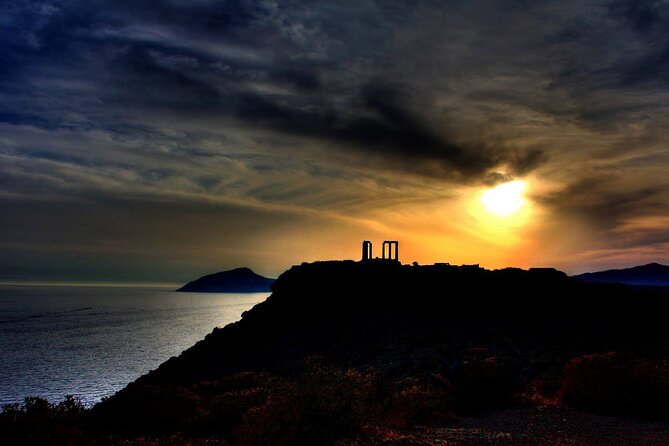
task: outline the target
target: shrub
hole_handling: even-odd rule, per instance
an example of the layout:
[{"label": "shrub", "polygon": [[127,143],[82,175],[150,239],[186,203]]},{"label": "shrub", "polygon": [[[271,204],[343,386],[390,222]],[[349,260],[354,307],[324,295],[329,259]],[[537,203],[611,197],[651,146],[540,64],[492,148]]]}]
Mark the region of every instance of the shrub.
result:
[{"label": "shrub", "polygon": [[156,433],[165,434],[195,430],[201,427],[206,421],[208,415],[207,410],[203,406],[201,398],[185,387],[174,385],[165,385],[159,386],[131,384],[111,399],[102,402],[92,410],[93,421],[106,429],[127,434],[145,433],[152,434]]},{"label": "shrub", "polygon": [[58,405],[53,406],[52,411],[56,414],[61,416],[76,417],[80,416],[86,412],[86,408],[82,402],[81,399],[72,395],[67,395],[64,400],[57,404]]},{"label": "shrub", "polygon": [[465,360],[456,378],[459,392],[457,406],[465,412],[480,412],[500,409],[508,406],[511,402],[514,395],[519,389],[517,375],[511,366],[498,356],[490,355],[483,351],[476,351]]},{"label": "shrub", "polygon": [[423,377],[410,377],[390,385],[388,400],[386,406],[385,422],[395,428],[404,428],[419,424],[448,421],[452,419],[452,411],[454,400],[454,393],[450,382],[440,375],[434,375]]},{"label": "shrub", "polygon": [[275,380],[269,385],[267,402],[263,405],[250,410],[235,435],[237,444],[253,446],[266,445],[280,446],[287,445],[324,445],[331,444],[336,440],[356,433],[376,415],[375,395],[375,377],[371,374],[362,373],[351,370],[341,370],[315,362],[309,362],[305,371],[297,380],[291,381],[280,379]]},{"label": "shrub", "polygon": [[229,433],[232,428],[240,423],[247,412],[264,404],[267,399],[267,393],[266,389],[256,388],[251,388],[225,392],[215,396],[210,397],[207,402],[209,430],[221,433]]},{"label": "shrub", "polygon": [[565,365],[561,394],[562,401],[575,407],[599,413],[644,416],[667,419],[669,415],[669,368],[666,363],[642,359],[614,352],[613,353],[586,355],[571,360]]},{"label": "shrub", "polygon": [[22,446],[39,445],[78,446],[87,444],[85,437],[81,429],[81,417],[86,411],[80,400],[70,395],[63,401],[54,405],[44,398],[36,397],[27,397],[23,405],[15,404],[4,405],[0,418],[0,444],[8,446],[18,445]]},{"label": "shrub", "polygon": [[523,389],[514,396],[514,402],[522,406],[541,407],[560,406],[560,401],[559,394],[561,382],[560,377],[551,371],[550,373],[535,377],[525,385]]}]

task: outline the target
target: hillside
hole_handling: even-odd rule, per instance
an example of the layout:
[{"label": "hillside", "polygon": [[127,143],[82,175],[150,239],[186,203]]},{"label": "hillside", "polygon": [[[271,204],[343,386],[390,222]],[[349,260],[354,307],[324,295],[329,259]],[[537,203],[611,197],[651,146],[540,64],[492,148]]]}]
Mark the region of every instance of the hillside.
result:
[{"label": "hillside", "polygon": [[[476,428],[471,441],[452,444],[492,444],[483,442],[509,410],[519,410],[544,433],[560,428],[556,423],[562,418],[585,424],[585,438],[608,429],[598,417],[585,418],[578,409],[617,417],[628,413],[653,420],[669,418],[665,403],[669,395],[669,338],[663,318],[662,299],[625,286],[584,283],[552,269],[490,271],[471,266],[408,266],[382,261],[359,262],[355,261],[306,263],[292,268],[278,278],[268,299],[244,314],[241,321],[214,331],[178,357],[174,357],[94,409],[94,418],[103,428],[132,434],[183,432],[212,433],[241,445],[262,443],[272,437],[272,444],[326,444],[353,435],[363,435],[350,444],[377,444],[389,432],[412,436],[417,425],[440,426],[447,430],[468,422],[473,414],[493,413],[491,421]],[[650,426],[613,417],[608,423],[630,432],[647,432]],[[563,438],[538,437],[535,444],[563,444]],[[517,444],[524,433],[505,442],[493,444]],[[372,425],[380,429],[370,432],[361,427]],[[535,413],[541,406],[554,409]],[[569,406],[577,411],[564,414]]]},{"label": "hillside", "polygon": [[669,286],[669,266],[656,263],[649,264],[623,269],[617,269],[581,274],[574,277],[582,281],[594,283],[619,283],[637,286]]},{"label": "hillside", "polygon": [[250,269],[244,267],[228,271],[220,272],[204,276],[196,280],[190,282],[177,290],[177,292],[200,292],[225,293],[269,292],[274,281],[274,279],[264,277],[257,274]]}]

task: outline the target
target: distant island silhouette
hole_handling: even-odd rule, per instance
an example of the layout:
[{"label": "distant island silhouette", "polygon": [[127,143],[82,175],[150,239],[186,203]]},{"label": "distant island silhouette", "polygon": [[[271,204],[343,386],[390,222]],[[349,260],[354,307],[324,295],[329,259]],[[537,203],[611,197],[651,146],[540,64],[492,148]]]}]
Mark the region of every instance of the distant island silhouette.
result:
[{"label": "distant island silhouette", "polygon": [[595,283],[619,283],[640,286],[669,286],[669,266],[656,263],[648,264],[622,269],[614,269],[603,271],[586,273],[574,276],[578,279],[583,281]]},{"label": "distant island silhouette", "polygon": [[190,282],[175,291],[180,292],[222,293],[237,293],[266,292],[270,291],[275,279],[268,278],[257,274],[247,267],[243,267],[227,271],[220,272],[204,276],[196,280]]}]

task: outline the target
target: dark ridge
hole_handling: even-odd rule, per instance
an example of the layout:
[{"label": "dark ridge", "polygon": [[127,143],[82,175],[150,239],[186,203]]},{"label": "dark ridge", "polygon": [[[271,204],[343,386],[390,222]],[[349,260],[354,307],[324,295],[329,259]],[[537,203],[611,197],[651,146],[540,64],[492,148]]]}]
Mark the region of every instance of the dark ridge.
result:
[{"label": "dark ridge", "polygon": [[244,267],[228,271],[220,272],[204,276],[188,283],[176,291],[181,292],[239,293],[256,292],[267,292],[271,290],[271,286],[274,282],[274,279],[264,277],[257,274],[248,268]]},{"label": "dark ridge", "polygon": [[656,263],[649,264],[623,269],[615,269],[597,272],[586,273],[574,276],[579,280],[592,283],[618,283],[637,286],[669,286],[669,266]]},{"label": "dark ridge", "polygon": [[[334,440],[357,434],[370,423],[389,428],[416,425],[425,421],[450,424],[454,418],[485,412],[500,412],[515,407],[533,407],[551,401],[598,413],[669,419],[666,401],[669,396],[669,342],[663,302],[667,294],[655,289],[582,282],[554,269],[506,269],[492,271],[473,266],[410,266],[386,260],[319,262],[292,267],[275,281],[271,297],[244,313],[240,321],[215,330],[178,357],[174,357],[92,409],[90,419],[98,430],[132,435],[162,435],[185,431],[191,435],[213,434],[234,440],[233,445],[277,444],[282,445],[336,444]],[[540,412],[533,412],[552,432],[564,426]],[[410,444],[374,441],[368,444]],[[489,444],[477,440],[466,444]]]},{"label": "dark ridge", "polygon": [[[272,286],[273,293],[267,300],[244,313],[241,321],[216,330],[178,357],[170,359],[154,371],[140,378],[137,383],[191,383],[245,370],[278,370],[292,367],[309,355],[320,355],[341,364],[357,367],[376,366],[409,361],[412,354],[401,353],[404,348],[426,342],[448,342],[439,348],[452,347],[457,338],[465,344],[485,339],[506,345],[505,337],[517,337],[524,341],[545,341],[554,349],[566,351],[582,350],[587,343],[635,342],[654,326],[646,323],[664,312],[651,310],[662,303],[657,298],[645,300],[642,292],[622,285],[584,283],[554,269],[507,269],[491,271],[474,266],[411,266],[381,261],[332,261],[298,265],[283,273]],[[645,329],[634,331],[638,323]]]}]

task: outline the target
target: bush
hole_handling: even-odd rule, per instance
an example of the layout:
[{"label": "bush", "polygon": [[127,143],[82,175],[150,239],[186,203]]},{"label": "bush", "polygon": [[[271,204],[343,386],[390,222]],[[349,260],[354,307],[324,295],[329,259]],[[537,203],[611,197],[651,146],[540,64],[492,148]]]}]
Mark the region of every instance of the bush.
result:
[{"label": "bush", "polygon": [[202,427],[206,422],[208,413],[200,397],[185,387],[174,385],[165,385],[159,386],[131,384],[114,397],[99,404],[92,411],[92,421],[106,429],[125,434],[166,434],[196,430]]},{"label": "bush", "polygon": [[440,375],[433,375],[420,378],[416,377],[407,378],[395,383],[390,387],[389,396],[386,406],[385,422],[395,428],[404,428],[420,424],[438,423],[451,420],[454,400],[454,392],[450,382]]},{"label": "bush", "polygon": [[367,423],[376,416],[376,399],[375,376],[350,370],[342,370],[320,364],[313,361],[307,364],[306,371],[297,380],[291,381],[280,379],[275,380],[269,385],[267,402],[263,405],[250,410],[235,435],[237,444],[250,446],[269,445],[277,446],[324,445],[332,444],[336,440],[356,433]]},{"label": "bush", "polygon": [[518,376],[512,367],[503,358],[488,354],[485,350],[471,352],[462,365],[461,369],[457,375],[457,381],[459,393],[457,401],[458,408],[465,412],[483,412],[505,408],[510,404],[514,395],[519,389]]},{"label": "bush", "polygon": [[37,397],[26,397],[23,405],[15,404],[4,405],[0,418],[0,444],[8,446],[18,445],[22,446],[37,445],[77,446],[87,444],[80,425],[81,417],[87,410],[78,399],[70,395],[65,400],[55,405],[43,398]]},{"label": "bush", "polygon": [[523,389],[514,396],[514,402],[521,406],[540,407],[550,407],[559,406],[561,403],[559,395],[561,383],[561,376],[555,376],[559,375],[559,371],[551,371],[535,377],[525,385]]},{"label": "bush", "polygon": [[614,414],[640,416],[665,419],[669,418],[669,368],[666,363],[641,359],[615,352],[611,353],[582,356],[569,361],[564,368],[564,375],[561,391],[562,401],[571,406],[603,414]]}]

